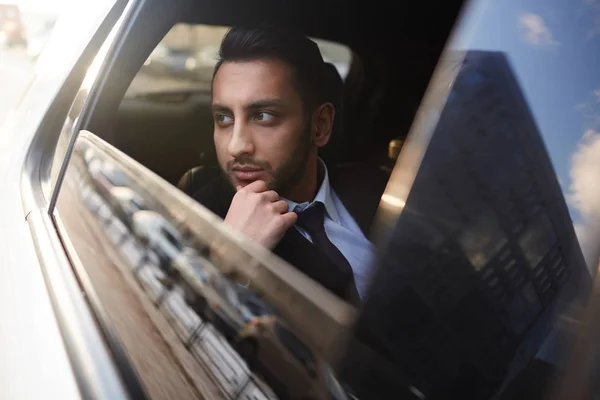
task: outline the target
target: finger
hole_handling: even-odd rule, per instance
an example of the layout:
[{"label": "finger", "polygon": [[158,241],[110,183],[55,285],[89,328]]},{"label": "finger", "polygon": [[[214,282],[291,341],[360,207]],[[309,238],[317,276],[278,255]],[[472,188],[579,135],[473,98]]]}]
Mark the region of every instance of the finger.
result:
[{"label": "finger", "polygon": [[295,212],[288,212],[286,213],[281,215],[282,218],[286,227],[289,228],[295,224],[297,220],[298,216]]},{"label": "finger", "polygon": [[270,191],[262,192],[261,195],[262,197],[269,202],[276,202],[280,200],[279,194],[276,192],[272,190],[268,190]]},{"label": "finger", "polygon": [[273,210],[278,213],[283,214],[283,213],[287,213],[289,209],[289,206],[287,202],[283,200],[280,200],[273,203],[272,204]]},{"label": "finger", "polygon": [[260,193],[264,192],[268,190],[267,184],[263,181],[262,180],[258,180],[249,184],[242,189],[249,192]]}]

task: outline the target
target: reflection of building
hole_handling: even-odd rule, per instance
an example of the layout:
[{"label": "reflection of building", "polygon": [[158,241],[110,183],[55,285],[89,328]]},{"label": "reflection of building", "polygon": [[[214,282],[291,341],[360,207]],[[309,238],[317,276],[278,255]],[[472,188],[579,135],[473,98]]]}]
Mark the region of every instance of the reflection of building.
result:
[{"label": "reflection of building", "polygon": [[[383,357],[429,398],[485,399],[490,397],[506,378],[535,356],[549,334],[558,304],[566,302],[576,290],[583,292],[588,285],[589,278],[560,187],[539,133],[505,56],[499,53],[469,52],[460,70],[439,121],[403,212],[398,220],[357,330],[357,336]],[[395,387],[396,382],[379,382],[378,386]],[[359,372],[352,381],[362,379]]]}]

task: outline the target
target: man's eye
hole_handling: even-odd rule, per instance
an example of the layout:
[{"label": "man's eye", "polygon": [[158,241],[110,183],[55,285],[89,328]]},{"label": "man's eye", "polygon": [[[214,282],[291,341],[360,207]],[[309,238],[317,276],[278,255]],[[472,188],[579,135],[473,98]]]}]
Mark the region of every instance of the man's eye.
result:
[{"label": "man's eye", "polygon": [[274,115],[268,112],[260,112],[256,114],[254,119],[258,121],[268,121],[274,118]]},{"label": "man's eye", "polygon": [[223,114],[217,114],[215,117],[217,123],[222,124],[228,124],[232,122],[233,120],[233,118],[231,116]]}]

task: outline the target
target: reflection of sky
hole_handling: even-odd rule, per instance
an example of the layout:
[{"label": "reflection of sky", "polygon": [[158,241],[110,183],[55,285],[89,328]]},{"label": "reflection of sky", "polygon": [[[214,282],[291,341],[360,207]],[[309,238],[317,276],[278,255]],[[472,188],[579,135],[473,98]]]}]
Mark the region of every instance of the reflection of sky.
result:
[{"label": "reflection of sky", "polygon": [[[457,41],[458,47],[476,50],[498,50],[506,53],[536,120],[564,190],[568,190],[572,183],[570,171],[572,158],[587,128],[592,128],[591,118],[584,118],[582,108],[595,106],[594,90],[600,88],[600,75],[597,70],[600,63],[600,35],[593,35],[593,18],[600,14],[594,6],[595,0],[513,0],[491,1],[482,0],[476,3],[477,12],[467,17],[465,24],[467,28]],[[576,208],[569,204],[574,221],[579,221],[581,216]]]}]

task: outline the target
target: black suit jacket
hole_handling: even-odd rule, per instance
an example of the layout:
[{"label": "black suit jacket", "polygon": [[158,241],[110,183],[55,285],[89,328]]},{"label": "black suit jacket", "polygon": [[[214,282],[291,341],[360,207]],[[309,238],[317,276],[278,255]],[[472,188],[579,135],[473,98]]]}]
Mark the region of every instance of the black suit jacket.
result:
[{"label": "black suit jacket", "polygon": [[[380,199],[388,179],[388,174],[379,168],[368,168],[363,165],[355,165],[328,170],[331,184],[339,198],[368,238],[369,233]],[[295,229],[289,229],[276,247],[273,252],[322,285],[340,297],[349,300],[348,281],[351,277],[345,276],[332,264],[331,260]],[[189,195],[222,218],[226,216],[234,194],[234,189],[221,172],[218,167],[196,167],[185,174],[180,181],[178,186]]]}]

